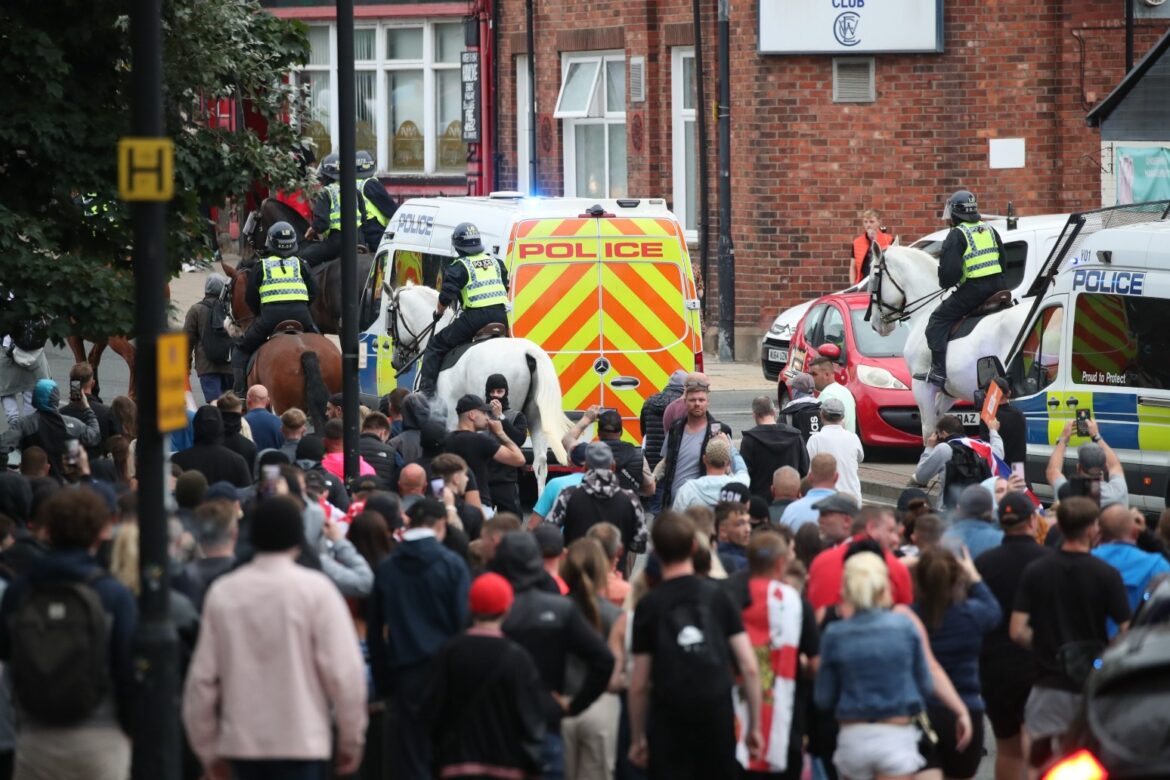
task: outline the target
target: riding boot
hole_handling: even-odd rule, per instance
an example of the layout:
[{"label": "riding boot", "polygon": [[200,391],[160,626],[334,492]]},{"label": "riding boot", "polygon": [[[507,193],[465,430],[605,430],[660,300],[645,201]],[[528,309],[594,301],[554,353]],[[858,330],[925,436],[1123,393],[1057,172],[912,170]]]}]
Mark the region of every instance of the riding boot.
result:
[{"label": "riding boot", "polygon": [[945,388],[947,378],[946,369],[946,356],[945,352],[932,351],[932,356],[931,367],[927,377],[927,382],[936,386],[941,389]]},{"label": "riding boot", "polygon": [[246,368],[242,366],[233,366],[233,373],[234,381],[233,392],[242,398],[248,391]]}]

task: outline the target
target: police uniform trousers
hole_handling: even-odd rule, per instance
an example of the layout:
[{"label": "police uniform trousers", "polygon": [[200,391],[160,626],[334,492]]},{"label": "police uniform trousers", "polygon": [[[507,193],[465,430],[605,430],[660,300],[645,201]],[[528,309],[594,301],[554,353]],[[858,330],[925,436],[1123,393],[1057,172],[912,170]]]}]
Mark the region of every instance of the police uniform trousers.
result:
[{"label": "police uniform trousers", "polygon": [[489,324],[496,323],[507,325],[507,312],[503,304],[479,308],[466,309],[447,326],[430,339],[424,355],[420,373],[419,390],[432,391],[436,384],[440,367],[446,354],[452,349],[471,340],[478,331]]},{"label": "police uniform trousers", "polygon": [[305,241],[298,246],[298,255],[309,267],[313,268],[340,257],[342,248],[341,230],[331,230],[327,237],[319,240]]},{"label": "police uniform trousers", "polygon": [[[303,302],[284,302],[262,305],[260,316],[257,316],[233,351],[231,362],[236,377],[241,377],[246,370],[247,363],[251,356],[273,333],[278,325],[285,320],[294,320],[301,324],[305,332],[320,333],[311,317],[308,304]],[[236,389],[240,389],[238,381]]]},{"label": "police uniform trousers", "polygon": [[945,358],[951,327],[981,305],[992,295],[1007,288],[1003,273],[991,276],[971,279],[961,285],[932,312],[925,330],[925,335],[929,348],[940,361]]}]

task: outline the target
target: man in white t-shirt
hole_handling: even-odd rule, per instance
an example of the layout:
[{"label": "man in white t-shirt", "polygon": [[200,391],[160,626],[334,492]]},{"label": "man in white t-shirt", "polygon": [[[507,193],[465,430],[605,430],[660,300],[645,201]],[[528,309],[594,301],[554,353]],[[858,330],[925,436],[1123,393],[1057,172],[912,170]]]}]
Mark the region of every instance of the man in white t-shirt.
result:
[{"label": "man in white t-shirt", "polygon": [[864,451],[862,443],[857,435],[843,427],[842,422],[845,416],[845,406],[836,398],[822,399],[820,412],[822,424],[821,429],[810,437],[807,446],[810,459],[824,452],[833,455],[836,460],[838,477],[836,484],[836,491],[850,494],[860,501],[861,491],[859,472],[859,465],[864,459]]},{"label": "man in white t-shirt", "polygon": [[821,356],[812,360],[809,365],[809,372],[812,377],[818,393],[817,400],[823,403],[830,398],[839,400],[844,408],[843,426],[846,431],[856,433],[856,402],[850,391],[844,386],[835,381],[834,364],[831,359]]}]

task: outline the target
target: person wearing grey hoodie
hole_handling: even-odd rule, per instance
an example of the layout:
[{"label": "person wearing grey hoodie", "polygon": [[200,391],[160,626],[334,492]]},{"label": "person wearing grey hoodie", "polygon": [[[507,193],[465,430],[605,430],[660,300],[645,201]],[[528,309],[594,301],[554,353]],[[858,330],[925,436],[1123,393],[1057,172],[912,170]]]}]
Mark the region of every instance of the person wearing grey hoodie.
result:
[{"label": "person wearing grey hoodie", "polygon": [[205,281],[203,299],[192,305],[186,313],[183,328],[193,355],[193,363],[206,403],[213,403],[225,392],[232,389],[233,377],[230,361],[214,361],[207,355],[203,345],[203,336],[211,326],[210,319],[212,308],[228,281],[227,277],[220,273],[211,273]]}]

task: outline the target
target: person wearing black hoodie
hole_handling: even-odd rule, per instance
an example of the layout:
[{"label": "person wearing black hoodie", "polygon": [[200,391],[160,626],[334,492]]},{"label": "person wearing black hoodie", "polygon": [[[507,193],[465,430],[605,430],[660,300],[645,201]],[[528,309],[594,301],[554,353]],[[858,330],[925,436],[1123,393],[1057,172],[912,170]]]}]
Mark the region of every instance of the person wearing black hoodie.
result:
[{"label": "person wearing black hoodie", "polygon": [[406,780],[423,780],[430,777],[431,745],[422,712],[429,661],[447,641],[467,627],[470,574],[465,562],[441,544],[446,532],[446,510],[440,502],[426,497],[415,503],[407,513],[411,523],[399,546],[377,566],[373,592],[368,600],[367,627],[371,668],[378,697],[387,699],[390,741],[390,765],[397,767],[397,776]]},{"label": "person wearing black hoodie", "polygon": [[402,407],[402,432],[390,439],[388,444],[395,449],[400,459],[398,466],[401,467],[409,463],[417,462],[423,457],[422,430],[430,415],[430,405],[426,396],[420,393],[412,393],[404,399]]},{"label": "person wearing black hoodie", "polygon": [[[519,531],[506,534],[500,542],[490,567],[509,581],[516,593],[512,607],[502,626],[505,635],[523,647],[532,655],[548,695],[545,699],[547,729],[544,754],[545,772],[555,777],[563,773],[563,744],[560,732],[560,721],[565,716],[576,716],[588,708],[605,690],[614,666],[614,658],[600,634],[592,628],[576,605],[566,597],[543,591],[540,586],[545,574],[539,547],[532,533]],[[565,673],[569,657],[577,658],[584,671],[584,678],[578,690],[571,697],[565,689]]]},{"label": "person wearing black hoodie", "polygon": [[223,444],[224,424],[220,410],[214,406],[206,405],[197,409],[193,422],[195,445],[172,456],[172,461],[185,471],[199,470],[211,485],[219,481],[226,481],[238,488],[246,488],[252,484],[251,472],[244,458]]},{"label": "person wearing black hoodie", "polygon": [[807,474],[809,469],[809,456],[799,430],[793,426],[776,422],[776,413],[771,400],[764,395],[753,400],[752,411],[756,426],[743,432],[740,452],[749,469],[751,494],[770,501],[773,476],[776,470],[784,466],[791,466],[800,474]]},{"label": "person wearing black hoodie", "polygon": [[83,420],[64,416],[58,411],[60,396],[56,382],[50,379],[41,379],[36,382],[32,402],[34,413],[9,422],[9,427],[0,437],[0,455],[4,455],[18,447],[22,449],[31,445],[41,446],[47,454],[52,477],[60,481],[64,476],[63,460],[69,439],[78,439],[83,446],[97,446],[100,442],[100,431],[95,414],[82,400],[85,408]]},{"label": "person wearing black hoodie", "polygon": [[663,416],[668,405],[682,396],[684,382],[687,374],[686,370],[678,369],[670,376],[667,386],[660,392],[651,396],[644,402],[640,414],[641,431],[645,441],[645,457],[652,470],[661,458],[662,448],[666,438],[666,432],[663,426]]},{"label": "person wearing black hoodie", "polygon": [[217,400],[216,404],[220,411],[224,426],[224,446],[242,456],[250,471],[254,468],[257,451],[257,446],[242,433],[244,410],[244,403],[233,391],[228,391]]},{"label": "person wearing black hoodie", "polygon": [[[508,382],[503,374],[492,374],[487,379],[485,385],[485,399],[492,408],[492,419],[500,419],[505,433],[519,447],[523,446],[528,434],[528,420],[522,411],[510,408]],[[519,501],[518,480],[521,469],[494,461],[488,463],[489,494],[496,511],[506,511],[523,516]]]}]

